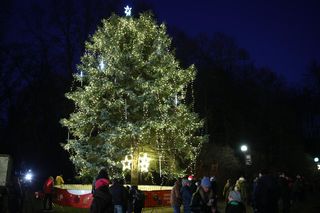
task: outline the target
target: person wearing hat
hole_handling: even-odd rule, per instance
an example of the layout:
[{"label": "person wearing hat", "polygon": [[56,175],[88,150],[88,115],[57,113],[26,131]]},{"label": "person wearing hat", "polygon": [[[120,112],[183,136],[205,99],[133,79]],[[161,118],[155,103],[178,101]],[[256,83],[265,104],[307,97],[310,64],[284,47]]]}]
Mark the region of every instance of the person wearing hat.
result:
[{"label": "person wearing hat", "polygon": [[90,213],[113,213],[114,211],[113,203],[112,202],[112,198],[111,194],[109,190],[109,180],[104,178],[100,178],[95,181],[95,190],[94,190],[92,203],[90,207]]},{"label": "person wearing hat", "polygon": [[214,213],[216,212],[216,208],[213,206],[214,202],[214,194],[211,188],[211,184],[210,179],[209,177],[203,177],[201,181],[201,183],[197,190],[193,195],[192,197],[190,206],[191,210],[192,213]]},{"label": "person wearing hat", "polygon": [[246,211],[245,205],[241,202],[241,196],[239,191],[230,191],[228,197],[228,202],[226,206],[225,213],[245,213]]},{"label": "person wearing hat", "polygon": [[185,178],[183,179],[182,180],[182,187],[180,191],[181,193],[181,195],[184,213],[189,213],[191,212],[190,205],[191,200],[192,196],[192,190],[190,186],[191,186],[191,181],[186,178]]}]

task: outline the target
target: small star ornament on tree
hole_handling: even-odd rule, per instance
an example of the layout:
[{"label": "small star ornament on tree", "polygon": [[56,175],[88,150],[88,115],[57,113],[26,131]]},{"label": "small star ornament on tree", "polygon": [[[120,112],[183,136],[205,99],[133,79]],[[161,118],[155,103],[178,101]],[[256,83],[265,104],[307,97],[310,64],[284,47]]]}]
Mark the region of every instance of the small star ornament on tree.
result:
[{"label": "small star ornament on tree", "polygon": [[131,16],[131,10],[132,8],[127,5],[128,6],[124,7],[125,11],[125,15],[127,16]]},{"label": "small star ornament on tree", "polygon": [[123,166],[123,171],[127,170],[131,170],[132,162],[132,156],[130,156],[130,159],[128,155],[126,155],[125,158],[126,159],[121,161],[121,162]]}]

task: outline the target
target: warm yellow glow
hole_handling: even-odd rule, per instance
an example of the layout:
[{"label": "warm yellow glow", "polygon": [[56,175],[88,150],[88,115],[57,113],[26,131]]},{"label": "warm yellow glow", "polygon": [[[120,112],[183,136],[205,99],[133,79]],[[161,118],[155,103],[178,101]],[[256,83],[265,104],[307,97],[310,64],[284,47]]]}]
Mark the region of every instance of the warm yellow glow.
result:
[{"label": "warm yellow glow", "polygon": [[[147,153],[140,153],[139,158],[139,168],[141,172],[147,172],[149,171],[150,161],[151,160],[150,157],[148,157]],[[121,161],[121,162],[123,166],[122,170],[124,171],[127,170],[131,170],[132,164],[132,155],[126,155],[124,160]]]},{"label": "warm yellow glow", "polygon": [[121,161],[121,162],[123,166],[122,170],[124,171],[127,170],[131,170],[132,162],[132,155],[126,155],[124,160]]},{"label": "warm yellow glow", "polygon": [[147,155],[147,153],[145,153],[141,156],[139,156],[139,163],[140,171],[143,172],[148,172],[149,167],[150,163],[150,159]]}]

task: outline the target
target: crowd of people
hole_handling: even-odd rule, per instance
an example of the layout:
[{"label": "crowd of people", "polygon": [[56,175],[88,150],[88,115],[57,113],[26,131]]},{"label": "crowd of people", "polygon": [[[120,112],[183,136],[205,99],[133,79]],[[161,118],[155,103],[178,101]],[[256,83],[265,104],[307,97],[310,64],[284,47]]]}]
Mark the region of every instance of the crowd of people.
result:
[{"label": "crowd of people", "polygon": [[[223,188],[222,184],[218,186],[216,177],[204,177],[197,179],[192,176],[177,179],[174,184],[171,191],[170,202],[174,213],[179,213],[183,211],[185,213],[216,213],[220,212],[231,213],[243,213],[247,212],[262,213],[290,213],[294,204],[304,201],[307,193],[313,188],[319,190],[315,183],[313,187],[299,174],[294,178],[287,177],[284,173],[270,174],[266,172],[261,172],[252,180],[247,180],[241,176],[236,179],[227,179]],[[135,186],[124,186],[124,179],[116,179],[110,180],[107,170],[102,168],[92,183],[92,191],[93,199],[90,209],[90,213],[141,213],[144,206],[145,198],[144,193]],[[8,208],[10,212],[22,212],[23,200],[23,192],[19,178],[15,177],[8,188]],[[58,186],[63,187],[64,182],[62,173],[54,178],[51,176],[47,178],[43,185],[43,210],[52,210],[52,201],[54,193],[54,186]]]},{"label": "crowd of people", "polygon": [[92,187],[93,200],[90,209],[90,213],[130,213],[132,212],[137,213],[141,213],[144,206],[145,196],[143,192],[139,190],[137,186],[124,186],[124,182],[123,179],[114,179],[111,186],[109,186],[111,182],[109,178],[108,173],[106,169],[101,169],[97,177],[93,182]]},{"label": "crowd of people", "polygon": [[215,177],[203,177],[201,180],[197,181],[192,177],[194,176],[190,176],[180,179],[178,179],[175,183],[171,191],[171,196],[170,200],[174,213],[180,213],[181,207],[183,205],[183,212],[188,213],[194,212],[195,213],[199,213],[216,212],[217,208],[217,197],[218,199]]},{"label": "crowd of people", "polygon": [[[273,174],[269,174],[262,172],[250,182],[241,176],[237,180],[227,179],[225,184],[221,191],[218,192],[217,182],[215,177],[206,177],[196,180],[191,176],[176,180],[171,192],[171,204],[174,213],[180,213],[182,208],[184,213],[218,213],[222,206],[223,206],[225,213],[243,213],[247,212],[262,213],[289,213],[292,205],[297,202],[303,202],[306,194],[307,184],[303,177],[298,174],[295,179],[290,178],[283,173]],[[218,208],[218,198],[220,202],[220,208]],[[250,212],[248,208],[251,208]]]},{"label": "crowd of people", "polygon": [[[90,208],[90,213],[126,213],[128,212],[141,213],[144,206],[145,196],[143,192],[139,190],[137,186],[124,186],[124,182],[123,179],[114,179],[111,181],[105,168],[102,168],[99,172],[92,184],[92,188],[91,192],[93,196],[93,199]],[[52,210],[52,200],[54,193],[54,186],[62,185],[64,184],[63,175],[58,175],[55,179],[51,176],[48,177],[43,186],[44,199],[43,200],[43,209],[47,211]]]},{"label": "crowd of people", "polygon": [[[218,200],[223,203],[224,213],[244,213],[248,211],[248,207],[253,209],[249,212],[260,213],[290,213],[290,209],[293,203],[304,200],[306,191],[306,183],[303,177],[297,175],[295,179],[290,178],[283,173],[275,175],[267,174],[262,172],[250,182],[241,176],[235,180],[227,179],[222,189],[218,188],[217,184],[216,177],[204,177],[200,179],[196,179],[192,176],[177,179],[174,184],[171,191],[170,202],[174,213],[179,213],[183,211],[185,213],[219,213]],[[93,200],[90,209],[90,213],[141,213],[144,206],[145,194],[136,186],[125,186],[123,179],[113,179],[111,182],[106,169],[101,169],[97,176],[93,182],[92,187]],[[52,176],[47,179],[43,187],[44,197],[44,209],[52,209],[52,194],[54,185],[62,185],[64,182],[61,174],[54,180]]]}]

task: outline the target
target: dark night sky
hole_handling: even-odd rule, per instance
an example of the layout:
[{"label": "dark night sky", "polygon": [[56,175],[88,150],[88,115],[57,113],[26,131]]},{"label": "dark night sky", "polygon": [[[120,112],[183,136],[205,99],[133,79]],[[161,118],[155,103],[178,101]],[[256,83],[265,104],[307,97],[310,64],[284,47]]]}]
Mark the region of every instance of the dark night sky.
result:
[{"label": "dark night sky", "polygon": [[284,76],[289,83],[294,84],[301,80],[304,72],[312,59],[320,60],[320,1],[314,0],[269,1],[253,0],[202,0],[198,1],[190,0],[179,0],[175,1],[169,0],[151,0],[154,5],[155,11],[161,22],[176,26],[187,32],[191,35],[195,35],[199,33],[205,33],[222,32],[234,38],[238,45],[248,50],[252,58],[258,66],[267,66],[279,74]]},{"label": "dark night sky", "polygon": [[[154,11],[160,22],[164,22],[171,26],[175,26],[193,36],[202,33],[211,34],[215,32],[222,32],[230,36],[234,37],[238,45],[248,50],[252,58],[258,66],[267,66],[279,74],[284,75],[290,83],[295,83],[301,80],[303,73],[312,59],[320,60],[320,0],[222,0],[145,0],[153,5]],[[32,11],[25,11],[26,6],[31,3],[27,1],[15,0],[12,13],[9,17],[6,26],[7,36],[9,40],[28,40],[27,36],[19,31],[21,26],[19,24],[24,23],[21,15],[21,11],[27,13]],[[131,5],[136,0],[122,0],[123,8],[127,3]],[[132,12],[135,13],[135,7]]]},{"label": "dark night sky", "polygon": [[[277,73],[284,76],[289,83],[294,84],[301,81],[309,63],[314,59],[320,61],[320,0],[270,0],[205,0],[146,0],[153,6],[154,11],[160,22],[164,22],[169,25],[175,26],[193,36],[200,33],[211,34],[215,32],[222,32],[234,38],[240,47],[245,48],[258,66],[267,66]],[[123,4],[133,5],[134,0],[123,0]],[[19,4],[28,4],[24,1],[15,1]]]}]

